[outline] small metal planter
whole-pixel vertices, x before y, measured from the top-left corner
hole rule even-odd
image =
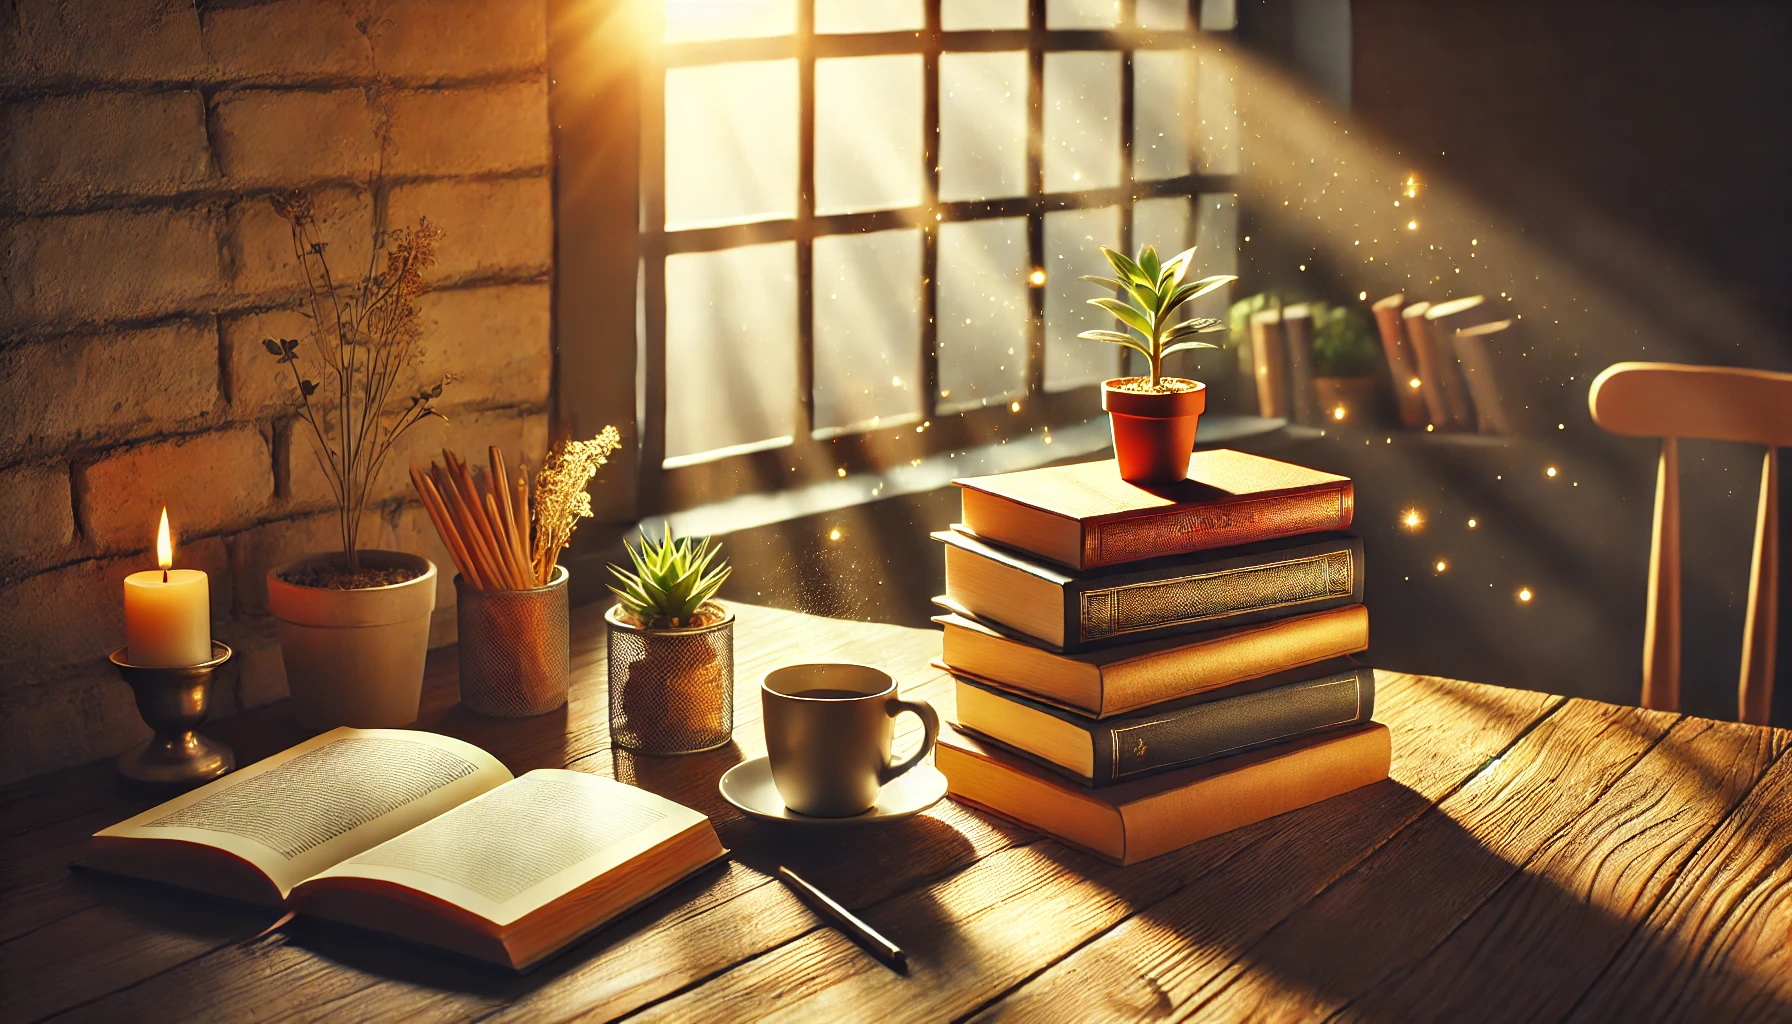
[[[548,586],[526,590],[481,590],[467,586],[458,574],[456,578],[461,701],[470,710],[489,717],[514,718],[541,715],[567,703],[569,679],[569,626],[568,569],[558,565]]]
[[[651,754],[681,754],[713,749],[729,742],[733,731],[733,629],[736,615],[727,608],[724,620],[705,626],[685,629],[642,629],[622,619],[620,605],[606,612],[610,724],[612,743],[628,749]]]

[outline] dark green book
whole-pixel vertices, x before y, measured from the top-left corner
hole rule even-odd
[[[1075,653],[1163,637],[1207,632],[1361,603],[1363,591],[1363,553],[1360,539],[1344,533],[1319,534],[1132,563],[1118,570],[1074,570],[1036,559],[953,529],[932,534],[945,545],[946,594],[940,604],[973,618],[1021,633],[1039,646],[1059,653]]]
[[[1137,713],[1098,720],[1015,693],[956,672],[958,725],[1087,786],[1107,785],[1371,721],[1374,701],[1374,671],[1344,657],[1159,705]]]

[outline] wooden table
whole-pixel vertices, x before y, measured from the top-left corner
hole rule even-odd
[[[0,1015],[7,1020],[731,1020],[768,1016],[835,1021],[1002,1019],[1061,1021],[1201,1018],[1759,1020],[1792,1018],[1792,765],[1785,732],[1432,678],[1380,673],[1377,716],[1394,730],[1393,779],[1124,870],[946,801],[922,817],[876,829],[802,831],[745,820],[719,798],[714,783],[726,766],[762,752],[756,681],[767,668],[800,660],[854,660],[881,666],[947,711],[950,684],[926,664],[940,649],[937,632],[740,608],[736,745],[710,754],[661,760],[612,751],[607,734],[601,624],[596,608],[575,613],[575,693],[566,711],[523,722],[479,720],[457,707],[452,649],[432,657],[421,724],[491,749],[515,771],[565,765],[638,784],[708,813],[734,856],[520,978],[346,929],[302,921],[262,938],[270,913],[68,871],[87,835],[148,805],[119,788],[108,764],[67,771],[0,790]],[[895,975],[817,919],[767,872],[787,862],[910,950],[912,974]],[[251,761],[302,738],[277,706],[212,729]]]

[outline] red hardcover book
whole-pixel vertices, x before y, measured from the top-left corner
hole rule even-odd
[[[963,526],[978,537],[1025,551],[1079,570],[1349,527],[1354,515],[1354,490],[1349,478],[1223,448],[1193,454],[1188,480],[1169,485],[1138,485],[1122,480],[1113,459],[954,481],[961,487]]]

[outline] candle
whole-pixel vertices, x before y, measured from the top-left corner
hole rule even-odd
[[[158,570],[138,572],[126,577],[124,587],[127,660],[134,665],[146,667],[172,667],[193,665],[212,660],[209,614],[209,592],[207,576],[202,570],[172,569],[172,542],[167,513],[163,508],[157,540]]]

